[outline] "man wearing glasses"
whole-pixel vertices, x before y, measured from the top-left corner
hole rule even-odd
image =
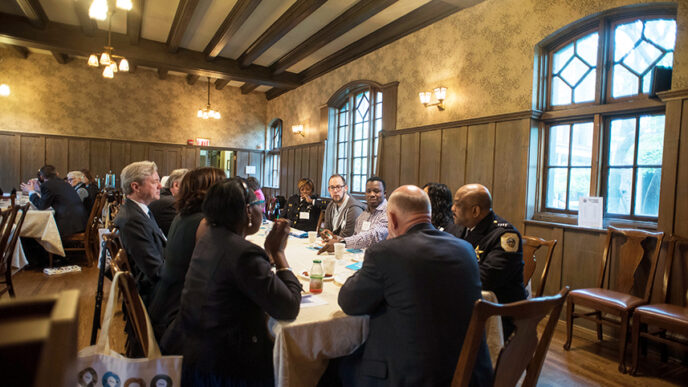
[[[322,232],[323,238],[328,239],[335,235],[345,238],[354,234],[354,230],[357,219],[364,209],[364,205],[353,197],[348,194],[348,187],[343,176],[335,174],[329,178],[328,191],[333,200],[328,205],[325,211],[323,226],[324,230]]]

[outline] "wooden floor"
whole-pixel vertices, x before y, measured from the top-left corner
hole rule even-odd
[[[593,332],[582,329],[575,331],[571,351],[564,351],[562,347],[565,339],[564,325],[560,324],[556,329],[539,381],[538,386],[688,386],[688,366],[674,362],[662,363],[657,355],[651,353],[648,358],[642,359],[638,377],[618,373],[616,359],[618,341],[595,342]],[[49,277],[38,271],[21,271],[14,276],[15,290],[18,297],[51,294],[68,289],[78,289],[82,292],[80,298],[79,349],[89,345],[98,273],[98,269],[94,267],[83,267],[81,272]],[[123,323],[119,311],[115,323],[111,329],[112,334],[111,343],[112,348],[121,352],[124,344]],[[103,309],[109,292],[109,281],[105,280],[105,298]],[[8,300],[8,295],[3,295],[0,301]],[[630,351],[626,361],[630,361]]]

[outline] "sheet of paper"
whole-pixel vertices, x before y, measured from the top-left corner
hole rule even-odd
[[[595,228],[603,228],[603,197],[580,197],[579,200],[578,221],[578,225],[582,227]]]
[[[327,301],[323,298],[316,295],[303,295],[302,298],[300,306],[302,308],[313,307],[327,304]]]

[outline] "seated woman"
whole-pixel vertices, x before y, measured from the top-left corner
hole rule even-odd
[[[452,210],[453,200],[452,194],[449,188],[445,184],[432,182],[424,185],[423,189],[428,195],[430,199],[432,209],[431,220],[432,223],[438,230],[447,232],[454,235],[456,226],[454,223]]]
[[[318,225],[317,224],[321,209],[316,203],[316,199],[318,199],[318,195],[313,193],[315,189],[313,182],[308,178],[301,178],[298,183],[299,194],[295,194],[289,198],[285,207],[282,217],[289,220],[292,227],[302,231],[316,231]]]
[[[192,170],[185,174],[179,185],[178,200],[174,203],[178,212],[170,227],[165,253],[166,258],[163,265],[161,277],[157,284],[148,311],[155,333],[156,339],[160,340],[178,313],[185,278],[196,242],[207,228],[203,219],[201,208],[202,203],[209,188],[216,182],[226,179],[224,171],[218,168],[206,167]]]
[[[301,285],[289,267],[284,253],[289,231],[287,221],[277,220],[265,241],[265,250],[244,238],[258,231],[262,220],[261,207],[255,203],[256,198],[241,178],[233,178],[215,184],[209,189],[202,207],[209,229],[196,244],[184,285],[181,306],[177,319],[181,324],[181,335],[173,339],[182,341],[183,355],[182,386],[235,385],[274,386],[272,354],[273,343],[266,326],[266,314],[281,320],[295,319],[298,314],[301,298]],[[271,260],[276,265],[276,273],[271,270]]]

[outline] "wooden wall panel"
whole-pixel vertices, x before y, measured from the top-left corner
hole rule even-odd
[[[316,187],[322,187],[323,171],[325,159],[324,160],[325,154],[325,143],[320,143],[317,147],[317,172],[315,178],[312,178]],[[316,192],[317,190],[320,188],[316,188]]]
[[[190,146],[182,147],[181,154],[181,167],[183,168],[192,169],[198,167],[200,163],[200,153],[199,149]]]
[[[682,113],[678,163],[676,178],[676,200],[674,214],[674,233],[684,238],[688,238],[688,200],[685,199],[688,198],[688,99],[684,99]]]
[[[500,122],[496,124],[494,159],[494,174],[492,194],[494,211],[514,225],[520,230],[524,230],[524,223],[526,204],[527,175],[530,125],[529,120]]]
[[[111,160],[110,155],[110,143],[107,141],[102,141],[90,140],[90,171],[93,176],[98,175],[103,176],[112,170],[110,164]],[[118,174],[120,173],[113,170],[114,173]]]
[[[90,163],[90,151],[89,140],[83,139],[69,138],[69,146],[68,144],[69,151],[68,170],[78,170],[89,167]],[[96,173],[93,173],[94,178]]]
[[[280,195],[281,195],[286,197],[288,190],[287,184],[288,178],[288,153],[286,150],[281,152],[280,157],[280,184],[279,182]]]
[[[573,289],[596,287],[598,279],[602,254],[606,238],[606,233],[593,232],[571,229],[564,229],[563,247],[562,286],[568,285]]]
[[[16,134],[0,133],[0,188],[5,192],[10,192],[12,188],[20,189],[20,182],[22,181],[21,174],[20,148],[21,136]]]
[[[68,138],[51,137],[47,137],[45,141],[46,145],[45,150],[45,163],[53,165],[61,175],[65,176],[69,172],[68,165]]]
[[[249,161],[249,156],[248,152],[244,151],[237,151],[236,154],[236,176],[240,176],[245,178],[249,176],[246,175],[246,168],[244,168],[248,165]]]
[[[390,192],[399,186],[400,178],[400,136],[398,134],[393,136],[386,136],[382,137],[382,151],[380,163],[381,169],[381,176],[389,186],[389,190]]]
[[[167,147],[165,150],[165,175],[169,175],[173,170],[182,168],[182,162],[181,147]]]
[[[419,133],[411,133],[407,134],[401,135],[400,144],[401,151],[400,152],[400,166],[399,185],[414,184],[418,185],[419,157]]]
[[[464,126],[456,128],[446,129],[442,131],[441,155],[442,165],[440,181],[448,186],[453,194],[464,184],[466,172],[466,157],[467,135],[468,128]]]
[[[320,186],[318,182],[319,178],[318,173],[319,168],[318,167],[321,163],[322,157],[320,157],[322,146],[320,144],[309,147],[308,152],[308,157],[310,161],[308,170],[305,172],[307,177],[308,177],[314,182],[316,194],[320,190]]]
[[[129,143],[117,141],[112,141],[110,147],[110,167],[114,173],[115,173],[119,176],[123,168],[130,163],[130,158],[131,144]],[[95,173],[91,174],[95,177]]]
[[[287,184],[285,185],[283,193],[285,197],[288,197],[296,192],[295,185],[295,153],[294,148],[287,150]]]
[[[165,155],[165,147],[161,145],[149,145],[147,150],[148,155],[146,159],[153,162],[157,165],[159,177],[161,178],[166,175],[165,170],[166,172]],[[142,161],[140,160],[132,160],[135,161]]]
[[[293,149],[294,155],[294,160],[293,173],[294,173],[291,185],[291,192],[296,193],[298,185],[298,180],[304,175],[302,171],[303,154],[304,148],[297,148]]]
[[[493,187],[495,132],[495,123],[489,123],[487,124],[468,126],[466,169],[466,184],[479,183],[485,185],[491,192]]]
[[[132,162],[150,160],[147,149],[147,144],[143,143],[131,143],[130,150],[130,155],[128,164]]]
[[[551,295],[556,293],[563,287],[562,282],[562,264],[563,260],[564,232],[562,228],[529,224],[521,231],[523,235],[538,237],[548,240],[558,240],[554,250],[544,291],[544,295]],[[546,259],[547,250],[541,249],[536,254],[536,269],[533,275],[531,284],[532,294],[536,291],[539,286]]]
[[[31,178],[35,178],[40,167],[42,167],[45,163],[45,136],[37,136],[21,135],[20,148],[21,181],[24,182]],[[61,177],[65,176],[65,171],[58,171]],[[20,187],[17,184],[17,189]]]
[[[439,182],[441,174],[441,158],[442,154],[441,150],[442,144],[442,131],[429,131],[420,133],[420,159],[418,185],[422,187],[425,184],[429,182]]]

